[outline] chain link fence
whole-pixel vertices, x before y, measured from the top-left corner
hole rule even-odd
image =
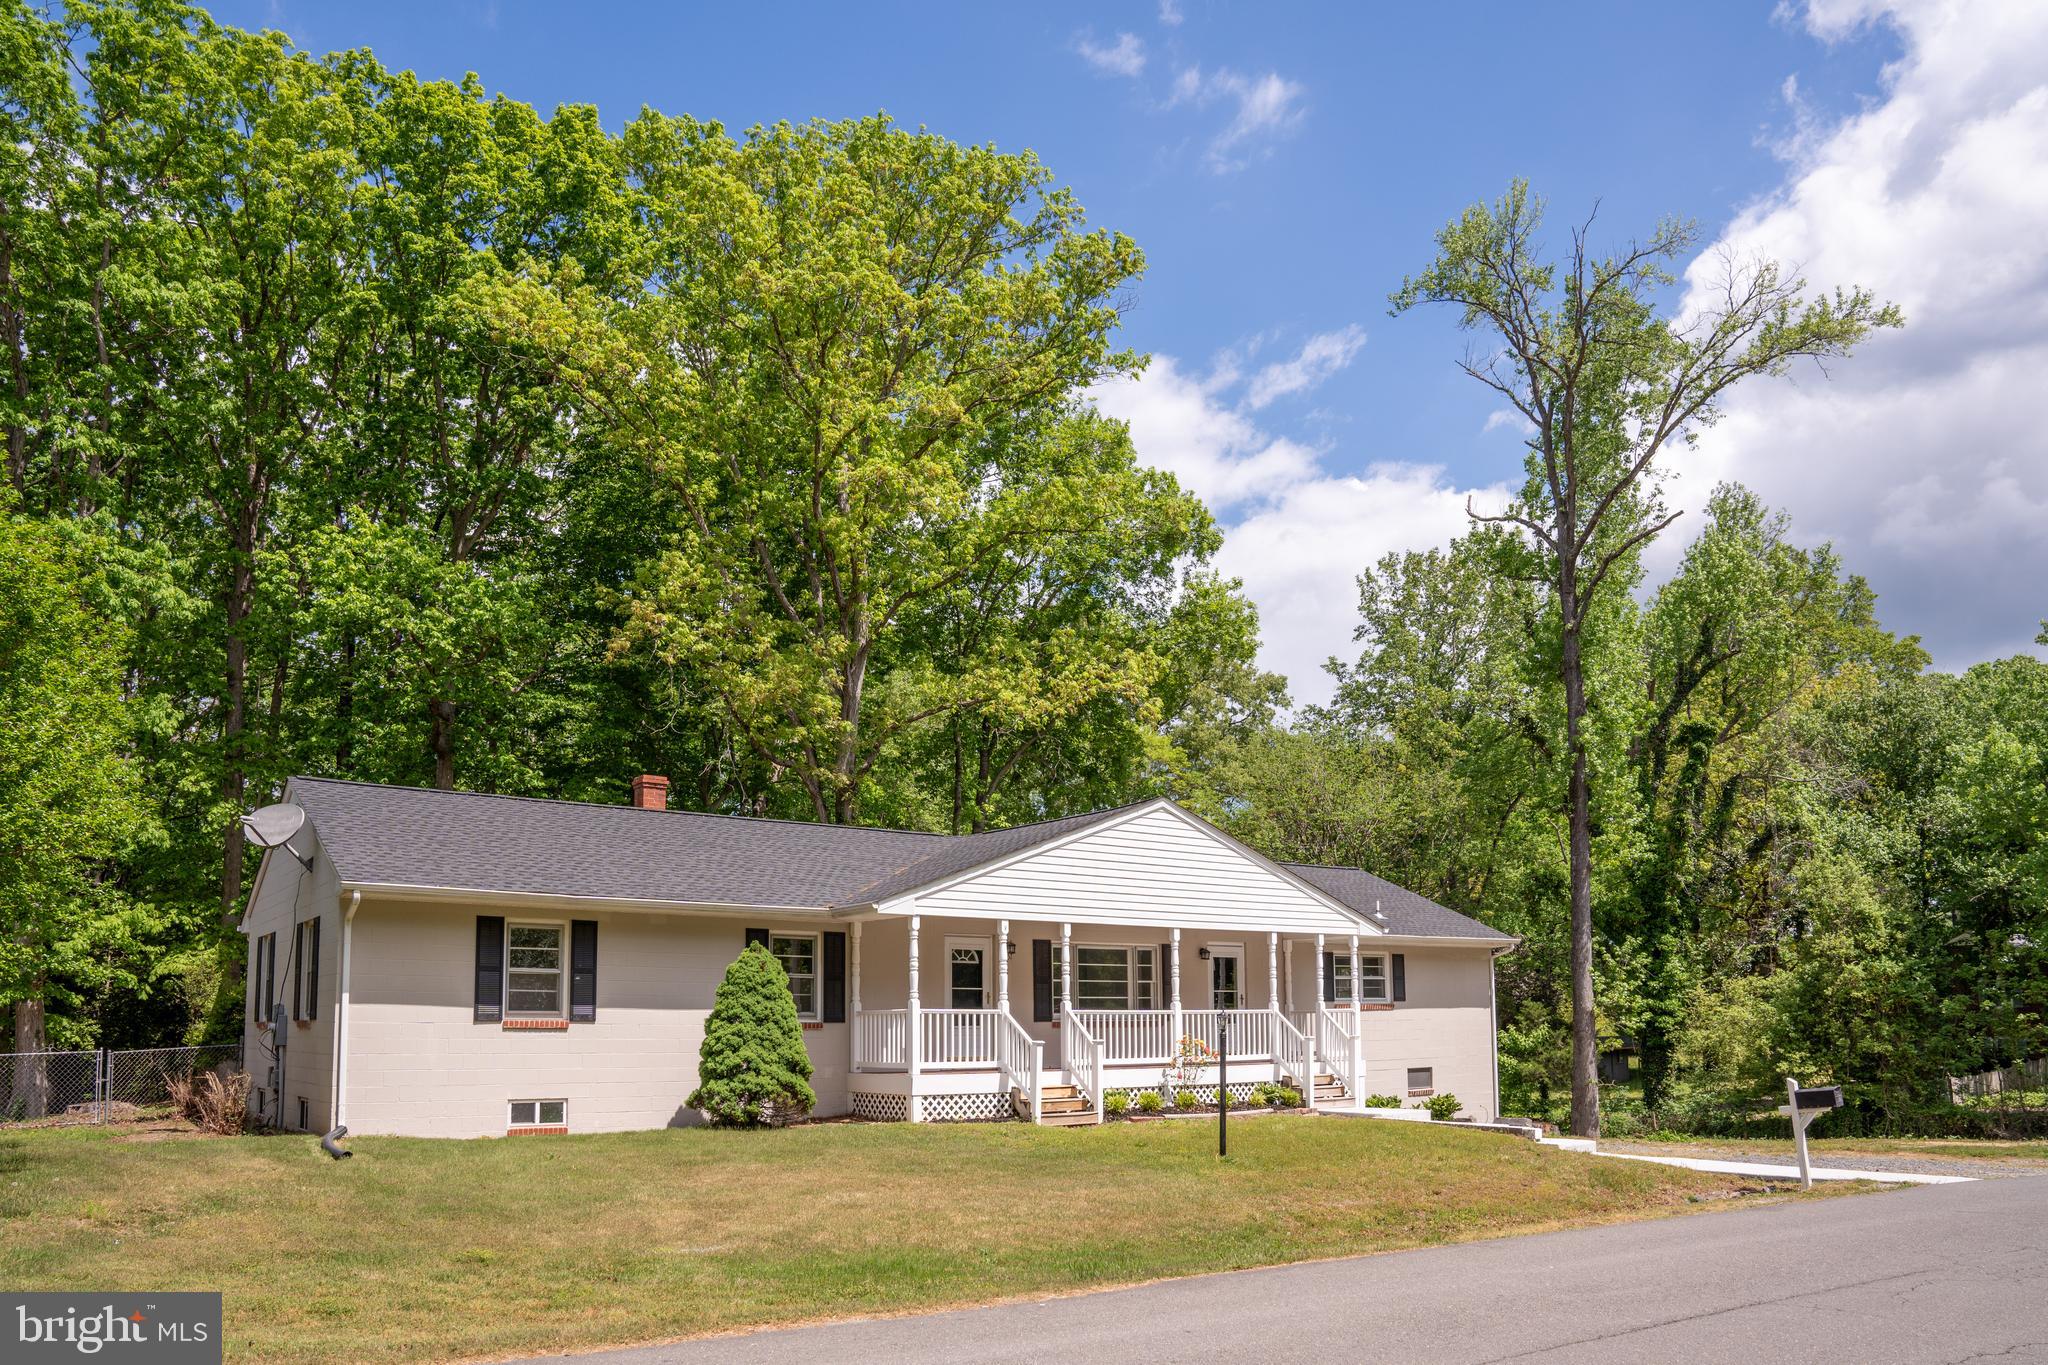
[[[217,1071],[225,1076],[242,1068],[241,1043],[202,1046],[115,1050],[64,1050],[0,1053],[0,1125],[101,1123],[131,1117],[140,1111],[169,1103],[167,1079]]]

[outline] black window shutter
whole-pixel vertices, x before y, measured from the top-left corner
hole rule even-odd
[[[1144,1007],[1155,1008],[1166,1008],[1170,1005],[1171,975],[1173,969],[1172,944],[1160,944],[1159,955],[1155,960],[1153,988],[1153,999]]]
[[[253,1024],[261,1021],[262,976],[262,938],[258,936],[250,941],[248,969],[250,1002],[247,1018]]]
[[[1403,954],[1395,953],[1392,957],[1392,1000],[1397,1001],[1406,1001],[1405,981],[1405,959]]]
[[[478,916],[476,920],[476,941],[474,1023],[500,1022],[503,1016],[505,919],[498,916]]]
[[[321,920],[316,918],[309,922],[307,958],[306,963],[306,1019],[318,1019],[319,1000],[320,936]]]
[[[294,927],[291,962],[293,986],[293,1002],[291,1016],[294,1020],[303,1019],[303,999],[305,922],[298,922]]]
[[[594,1022],[597,996],[597,949],[598,927],[596,920],[572,920],[571,927],[570,1018],[572,1022]]]
[[[847,985],[846,976],[847,934],[842,931],[828,931],[823,934],[823,972],[822,1021],[828,1023],[844,1023],[846,1019],[846,1003]]]
[[[765,928],[747,928],[744,932],[746,945],[758,944],[767,949],[769,940],[769,931]]]
[[[1323,999],[1325,1003],[1335,1003],[1337,999],[1334,970],[1336,955],[1327,951],[1322,954]]]
[[[262,1020],[267,1023],[271,1021],[276,998],[275,987],[276,947],[276,933],[272,932],[263,936],[263,977],[262,981],[263,999],[261,1015]]]
[[[1032,942],[1033,1019],[1037,1022],[1049,1022],[1053,1016],[1052,945],[1050,940],[1038,939]]]

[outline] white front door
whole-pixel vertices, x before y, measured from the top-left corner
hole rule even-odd
[[[955,1009],[982,1009],[991,1006],[991,962],[992,940],[984,937],[962,937],[948,936],[945,941],[947,960],[948,1007]]]
[[[1210,951],[1211,985],[1211,1008],[1219,1010],[1235,1010],[1243,1007],[1242,988],[1242,949],[1235,947],[1221,948],[1212,946]]]

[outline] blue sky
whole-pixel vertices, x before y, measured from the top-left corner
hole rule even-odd
[[[725,6],[477,4],[293,4],[216,4],[223,22],[282,28],[310,50],[367,45],[385,62],[445,78],[476,70],[489,86],[542,107],[588,101],[615,127],[645,104],[729,124],[886,112],[954,138],[1036,150],[1101,224],[1133,235],[1149,258],[1126,323],[1127,342],[1157,357],[1145,380],[1101,395],[1104,408],[1130,419],[1143,456],[1178,472],[1236,529],[1224,567],[1243,576],[1266,616],[1271,658],[1309,699],[1320,694],[1314,664],[1350,648],[1351,578],[1376,553],[1444,540],[1468,491],[1483,495],[1518,476],[1518,435],[1454,363],[1465,346],[1448,315],[1388,318],[1385,295],[1430,256],[1432,232],[1464,205],[1526,175],[1564,221],[1600,202],[1600,222],[1620,237],[1671,214],[1697,219],[1708,239],[1747,232],[1794,247],[1811,275],[1837,264],[1910,306],[1929,241],[1895,243],[1890,254],[1838,251],[1828,214],[1859,222],[1854,195],[1827,189],[1901,141],[1870,126],[1949,54],[2038,38],[2032,31],[1969,31],[1906,0],[1822,0],[1778,14],[1775,4],[1507,6],[1238,6],[1209,0],[1106,6]],[[1978,504],[1990,471],[1933,467],[1944,488],[1856,513],[1828,500],[1832,478],[1771,482],[1790,457],[1768,447],[1777,412],[1709,450],[1688,497],[1702,495],[1707,472],[1759,482],[1812,536],[1831,535],[1878,584],[1892,625],[1929,634],[1939,662],[1952,666],[2025,646],[2048,600],[2005,602],[1966,630],[1944,617],[1922,561],[1958,526],[1880,528],[1947,498]],[[2042,73],[2010,59],[1981,105],[1940,110],[1949,137],[2018,111],[2017,140],[2030,152],[2040,126],[2026,104]],[[2004,464],[2021,500],[2048,499],[2039,437]],[[1925,450],[1902,452],[1873,498],[1929,473]],[[1998,353],[2042,339],[2018,317]],[[1880,150],[1839,166],[1859,130]],[[1789,232],[1771,216],[1818,194]],[[1928,356],[1901,352],[1895,365],[1924,375]],[[2012,263],[2031,279],[2039,247]],[[1970,211],[1952,192],[1936,208]]]

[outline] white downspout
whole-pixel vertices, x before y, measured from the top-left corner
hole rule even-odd
[[[343,914],[340,957],[340,984],[337,1011],[333,1081],[332,1128],[344,1127],[347,1077],[347,1052],[352,959],[352,922],[361,900],[361,891],[351,891],[349,903]]]

